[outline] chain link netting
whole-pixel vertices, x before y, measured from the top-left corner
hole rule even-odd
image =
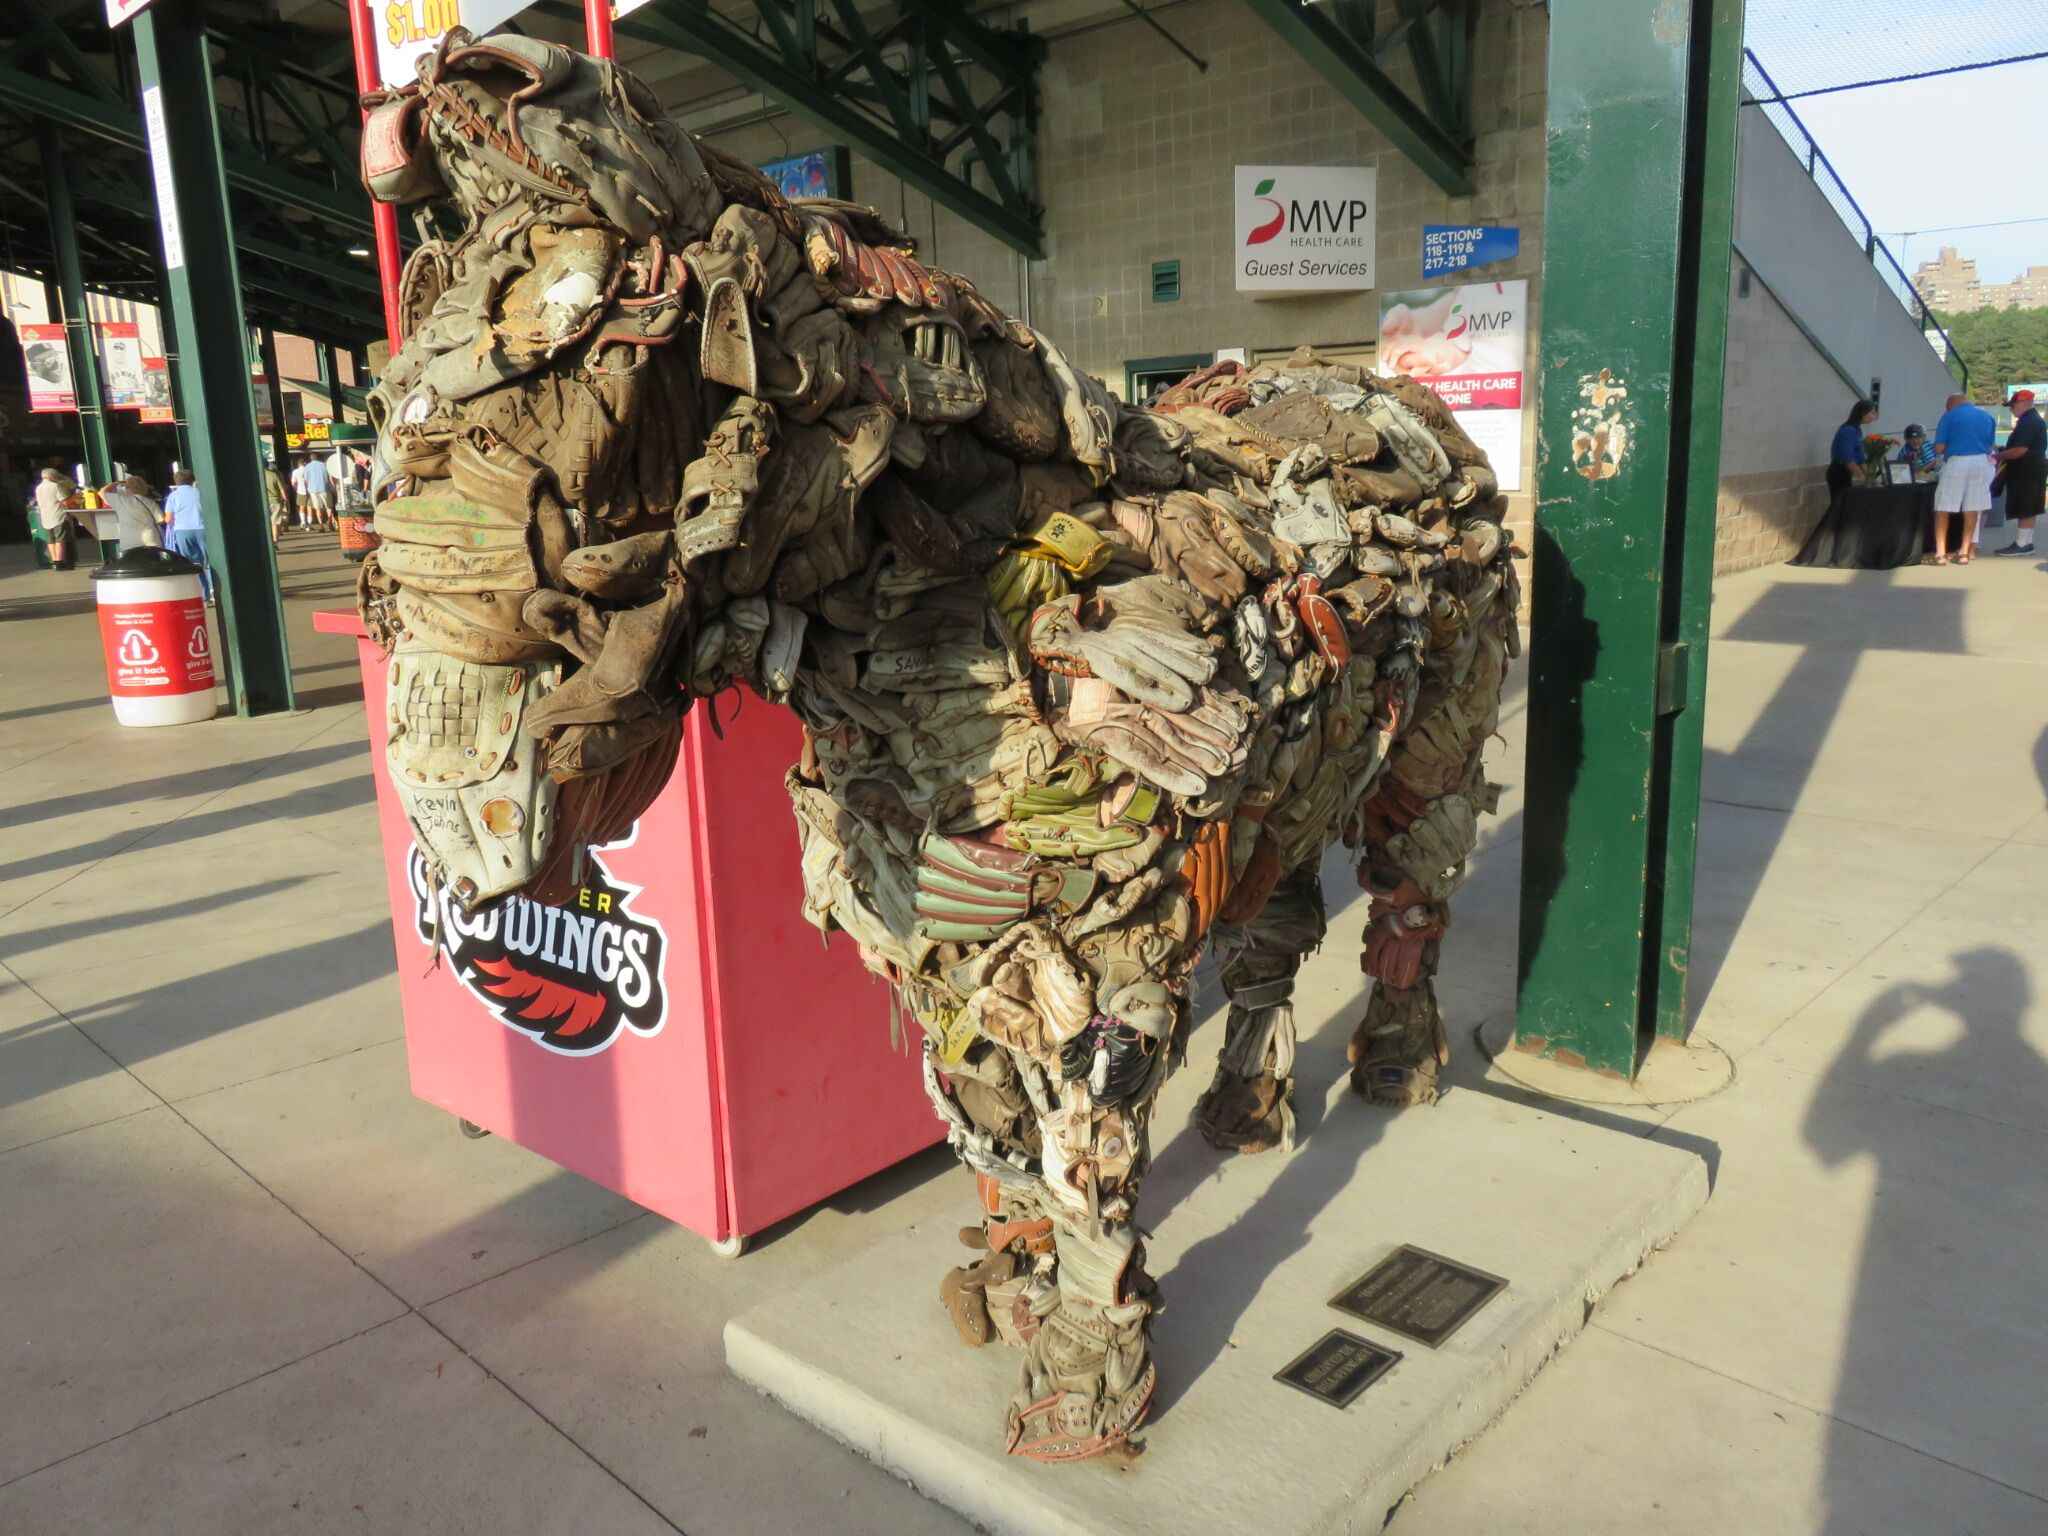
[[[1748,0],[1744,38],[1777,83],[1779,93],[1791,95],[1916,74],[1991,64],[2048,51],[2048,6],[2034,0],[2003,4],[1988,0]]]

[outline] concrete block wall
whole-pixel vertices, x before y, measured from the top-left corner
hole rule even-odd
[[[1832,435],[1856,397],[1769,289],[1738,254],[1731,273],[1716,552],[1716,574],[1778,563],[1795,553],[1827,507],[1824,475]]]
[[[1239,0],[1186,0],[1158,9],[1161,22],[1210,65],[1202,73],[1133,17],[1101,21],[1064,33],[1049,31],[1037,145],[1048,259],[1032,263],[856,154],[851,195],[901,223],[933,263],[969,276],[993,301],[1056,339],[1074,361],[1121,394],[1128,361],[1238,347],[1262,351],[1300,346],[1377,344],[1378,293],[1258,300],[1234,290],[1233,173],[1238,164],[1372,164],[1378,171],[1377,275],[1382,290],[1419,287],[1421,227],[1426,221],[1514,224],[1523,231],[1518,259],[1484,268],[1479,278],[1530,278],[1531,388],[1536,374],[1545,182],[1544,127],[1547,15],[1509,0],[1483,0],[1473,59],[1478,188],[1470,197],[1450,198],[1412,165]],[[758,162],[817,146],[818,136],[800,121],[782,118],[714,138],[721,148]],[[1182,297],[1174,303],[1151,303],[1151,264],[1179,259]],[[1512,519],[1526,526],[1533,495],[1511,497]],[[1523,453],[1533,485],[1534,400]],[[1398,20],[1388,0],[1384,24]]]
[[[995,302],[1055,338],[1075,362],[1121,393],[1129,361],[1242,347],[1255,352],[1377,343],[1379,293],[1260,300],[1234,291],[1233,176],[1237,164],[1370,164],[1378,168],[1378,279],[1381,291],[1420,286],[1420,226],[1429,222],[1511,223],[1522,231],[1520,256],[1474,275],[1530,279],[1530,404],[1525,420],[1525,491],[1510,497],[1510,523],[1527,547],[1538,451],[1534,389],[1540,375],[1548,14],[1510,0],[1482,0],[1473,56],[1477,192],[1454,199],[1439,190],[1238,0],[1181,0],[1155,9],[1162,23],[1210,65],[1203,73],[1133,17],[1109,17],[1066,28],[1048,23],[1037,153],[1048,257],[1033,263],[856,154],[850,195],[874,205],[916,239],[926,260],[968,276]],[[1825,506],[1819,487],[1830,434],[1850,403],[1850,389],[1760,279],[1732,295],[1716,569],[1736,570],[1781,560],[1795,551]],[[1782,263],[1782,252],[1822,252],[1863,268],[1852,275],[1881,288],[1823,200],[1806,185],[1806,203],[1771,211],[1789,152],[1745,121],[1743,225]],[[721,147],[756,162],[819,146],[817,133],[786,115],[715,136]],[[1902,386],[1880,419],[1890,431],[1928,410],[1898,364]],[[1150,301],[1151,264],[1179,260],[1182,298],[1162,305]],[[1392,0],[1382,0],[1383,24],[1399,19]],[[1865,319],[1888,335],[1890,315]],[[1734,284],[1748,266],[1736,255]]]

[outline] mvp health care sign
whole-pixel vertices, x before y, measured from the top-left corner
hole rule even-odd
[[[1375,286],[1376,170],[1365,167],[1238,166],[1235,173],[1235,259],[1237,291],[1255,293],[1327,293],[1371,289]]]

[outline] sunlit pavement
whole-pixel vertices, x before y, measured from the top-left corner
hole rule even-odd
[[[35,573],[18,547],[0,559],[0,1397],[0,1531],[922,1532],[959,1523],[727,1377],[719,1338],[724,1319],[959,1197],[944,1154],[924,1155],[716,1259],[702,1240],[499,1139],[465,1140],[448,1116],[409,1097],[352,642],[310,633],[309,612],[348,603],[353,578],[325,538],[293,534],[282,562],[303,713],[148,732],[113,725],[84,573]],[[1413,1495],[1396,1532],[2027,1533],[2048,1529],[2048,1448],[2037,1405],[2048,1353],[2038,1300],[2048,1264],[2048,973],[2031,940],[2048,875],[2048,571],[2024,560],[1972,566],[1871,574],[1769,570],[1724,580],[1717,600],[1695,977],[1702,1033],[1738,1057],[1735,1087],[1673,1114],[1597,1112],[1605,1123],[1693,1146],[1716,1166],[1715,1196],[1670,1250],[1615,1292],[1503,1420]],[[1459,1052],[1453,1091],[1484,1092],[1470,1030],[1511,1006],[1519,815],[1519,693],[1494,770],[1510,787],[1457,907],[1442,987]],[[1332,869],[1332,938],[1304,980],[1305,1061],[1334,1060],[1359,1005],[1357,892]],[[1194,1042],[1195,1071],[1216,1042],[1213,1017]]]

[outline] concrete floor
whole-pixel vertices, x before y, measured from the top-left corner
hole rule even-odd
[[[959,1529],[955,1521],[727,1377],[719,1340],[725,1317],[958,1197],[944,1154],[925,1154],[766,1234],[741,1261],[500,1140],[471,1141],[408,1093],[351,647],[308,631],[309,610],[348,602],[349,573],[305,535],[283,560],[304,714],[144,733],[111,724],[84,575],[31,572],[17,548],[0,560],[0,1442],[0,1532],[917,1532]],[[1978,569],[1865,574],[1765,570],[1725,580],[1718,595],[1697,949],[1701,1031],[1739,1059],[1734,1088],[1675,1114],[1584,1112],[1705,1151],[1718,1171],[1714,1198],[1672,1248],[1619,1290],[1498,1425],[1427,1482],[1394,1519],[1396,1533],[2026,1534],[2048,1530],[2048,1447],[2038,1406],[2048,1347],[2039,1299],[2048,1265],[2048,969],[2028,934],[2048,878],[2045,569],[2003,560]],[[1496,772],[1512,789],[1460,900],[1444,980],[1465,1091],[1486,1092],[1468,1030],[1510,1006],[1518,833],[1514,718]],[[1306,1027],[1334,1049],[1357,1005],[1356,911],[1337,912]]]

